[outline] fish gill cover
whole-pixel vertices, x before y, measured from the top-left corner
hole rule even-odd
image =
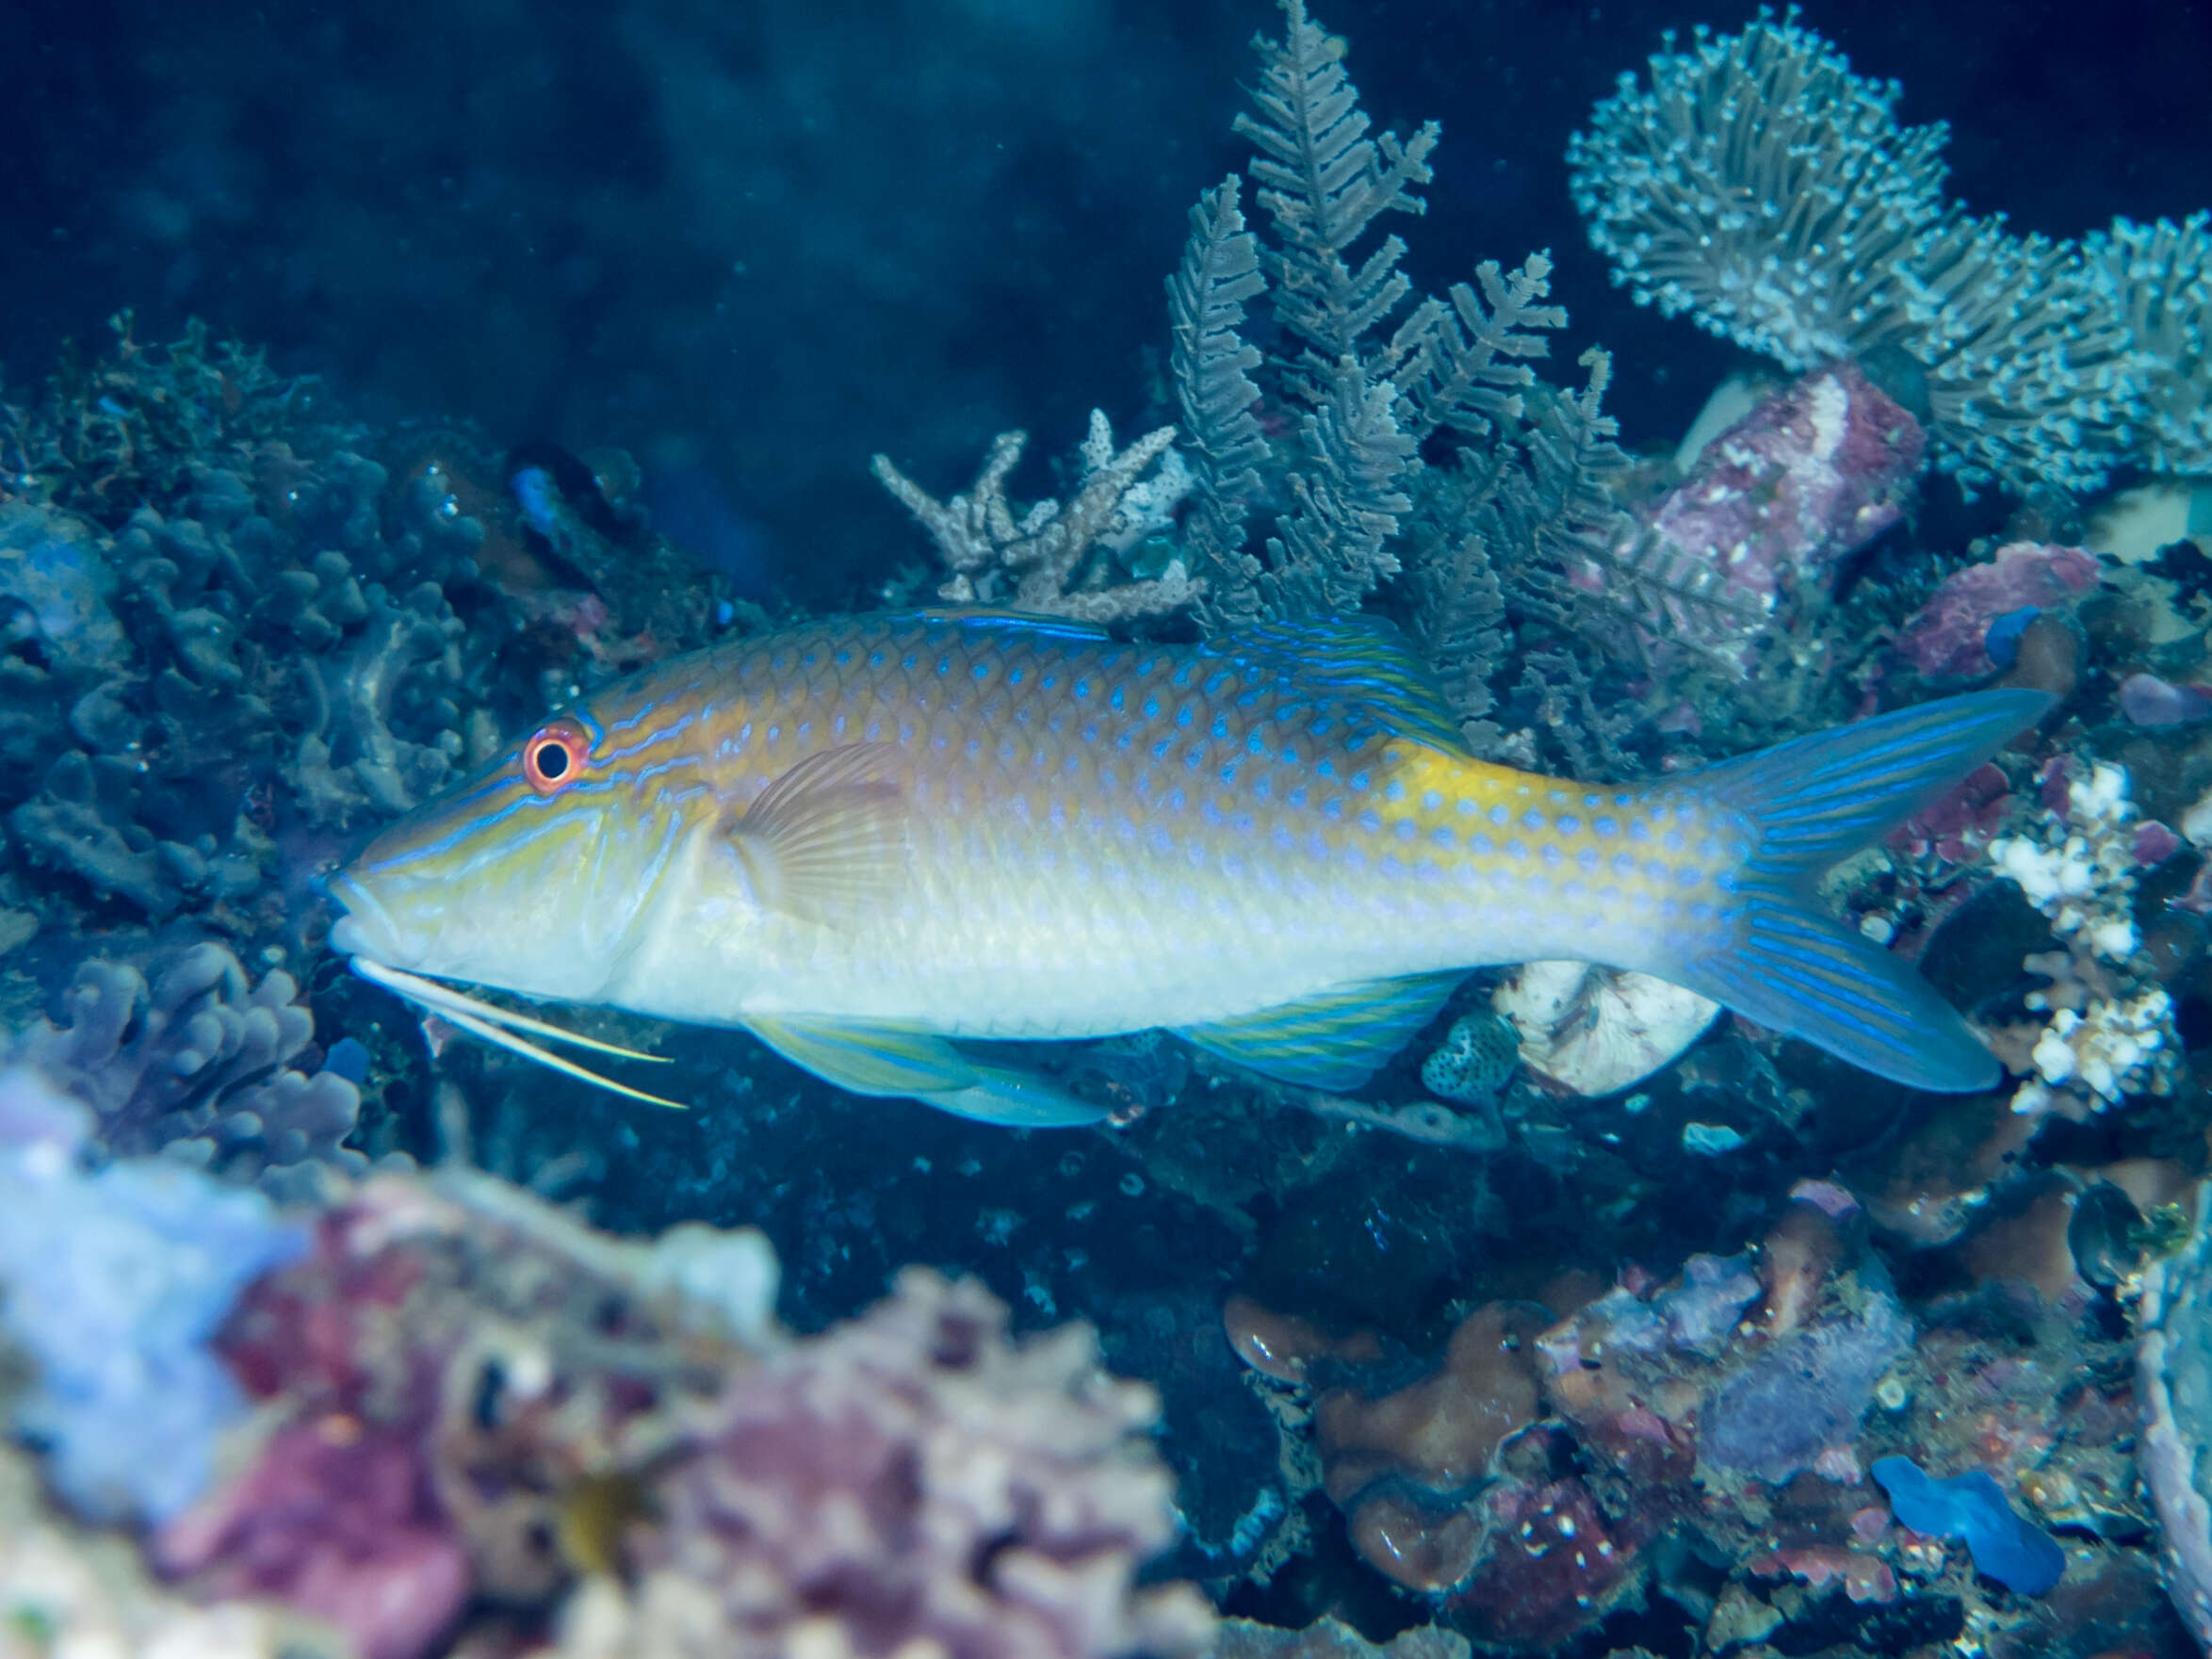
[[[1660,41],[1672,14],[1501,23],[1285,9],[966,6],[835,28],[814,9],[660,4],[604,11],[134,15],[123,68],[49,21],[24,153],[0,449],[1,987],[8,1032],[0,1123],[0,1653],[120,1652],[1129,1653],[2189,1652],[2212,1602],[2200,1293],[2212,973],[2212,564],[2204,537],[2212,248],[2171,78],[2204,57],[2193,21],[2007,57],[1997,15],[1795,16]],[[1498,764],[1636,788],[1859,718],[1995,687],[2053,703],[2045,719],[1822,886],[1865,955],[1923,973],[2003,1064],[1998,1087],[1937,1098],[1851,1071],[1665,980],[1557,960],[1468,976],[1364,1085],[1318,1089],[1256,1076],[1253,1049],[1146,1033],[1013,1056],[1104,1121],[1029,1134],[836,1090],[740,1035],[568,1008],[577,1033],[665,1061],[643,1077],[681,1115],[565,1082],[341,971],[323,884],[346,857],[552,717],[689,650],[847,612],[940,604],[1048,613],[1164,651],[1381,618],[1414,642],[1444,699],[1428,736]],[[954,118],[978,124],[919,190],[904,162]],[[1909,84],[1857,72],[1821,26]],[[2092,97],[2123,62],[2140,96]]]

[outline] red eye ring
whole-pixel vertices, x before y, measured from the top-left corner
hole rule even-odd
[[[592,741],[577,722],[563,718],[548,722],[529,738],[521,750],[526,779],[540,796],[551,796],[582,776],[588,766]]]

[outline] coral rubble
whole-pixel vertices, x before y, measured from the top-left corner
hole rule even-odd
[[[574,1654],[897,1650],[906,1637],[1007,1654],[1193,1653],[1205,1644],[1212,1614],[1186,1587],[1136,1587],[1136,1568],[1175,1537],[1168,1477],[1143,1437],[1160,1408],[1150,1388],[1109,1377],[1085,1329],[1012,1340],[1004,1307],[977,1286],[915,1270],[866,1318],[814,1338],[792,1338],[774,1324],[775,1261],[759,1234],[679,1226],[650,1244],[599,1235],[488,1177],[378,1176],[302,1222],[276,1217],[267,1200],[164,1160],[81,1168],[89,1112],[19,1069],[0,1081],[4,1334],[29,1370],[17,1426],[36,1436],[62,1495],[93,1521],[146,1514],[154,1567],[243,1643],[262,1627],[244,1603],[289,1607],[335,1628],[365,1659],[410,1659],[451,1641],[473,1604],[538,1611]],[[61,1549],[75,1562],[45,1587],[54,1629],[82,1618],[69,1575],[106,1558],[0,1517],[0,1563],[19,1550]]]

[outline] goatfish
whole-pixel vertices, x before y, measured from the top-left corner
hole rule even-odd
[[[1810,894],[1818,874],[1926,805],[2045,712],[2041,692],[1994,690],[1931,702],[1665,780],[1602,786],[1515,771],[1473,756],[1424,666],[1392,627],[1373,618],[1274,623],[1199,643],[1126,643],[1083,624],[991,611],[929,611],[824,622],[724,643],[649,668],[560,712],[452,790],[382,833],[331,882],[344,911],[330,937],[359,973],[470,1033],[625,1095],[661,1099],[550,1051],[560,1042],[645,1060],[454,988],[453,981],[546,1003],[600,1004],[673,1021],[745,1029],[796,1065],[861,1096],[906,1096],[978,1119],[1029,1126],[1091,1122],[1106,1112],[988,1046],[1163,1029],[1267,1079],[1336,1095],[1357,1088],[1437,1014],[1472,968],[1567,957],[1660,976],[1888,1079],[1927,1091],[1990,1087],[2000,1066],[1961,1017],[1907,966],[1822,912]]]

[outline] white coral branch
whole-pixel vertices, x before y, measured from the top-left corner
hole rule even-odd
[[[954,603],[1002,604],[1032,611],[1101,623],[1176,610],[1203,594],[1204,582],[1188,576],[1179,560],[1158,577],[1115,584],[1107,581],[1113,555],[1125,553],[1147,534],[1173,525],[1175,512],[1195,487],[1190,469],[1173,447],[1177,428],[1162,427],[1117,449],[1108,417],[1095,410],[1079,453],[1082,468],[1077,491],[1066,504],[1046,497],[1017,516],[1004,487],[1025,447],[1028,435],[1017,430],[996,437],[970,489],[940,502],[878,453],[870,464],[875,475],[929,532],[953,577],[939,589],[940,596]]]

